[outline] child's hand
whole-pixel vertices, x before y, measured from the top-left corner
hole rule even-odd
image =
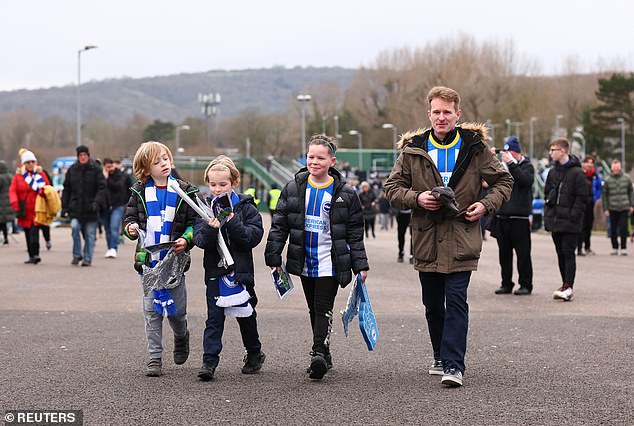
[[[220,222],[216,219],[218,218],[212,217],[208,223],[209,226],[213,228],[218,229],[220,226]]]
[[[361,277],[362,282],[365,283],[365,280],[366,282],[368,272],[366,271],[360,271],[359,273]]]
[[[173,246],[173,249],[175,253],[180,253],[185,251],[187,247],[187,240],[181,237],[182,238],[178,238]]]
[[[138,229],[138,225],[135,223],[129,223],[126,227],[128,234],[130,234],[132,236],[138,236],[137,229]]]
[[[234,214],[232,211],[228,216],[227,218],[227,222],[231,220],[234,216]]]

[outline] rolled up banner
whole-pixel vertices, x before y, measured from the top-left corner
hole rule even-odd
[[[212,219],[185,193],[175,181],[168,179],[168,185],[173,188],[184,201],[202,218],[207,222],[208,222]],[[218,250],[222,258],[218,266],[228,267],[234,265],[234,261],[220,230],[219,229]]]

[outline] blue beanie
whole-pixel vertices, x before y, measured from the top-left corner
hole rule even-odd
[[[506,140],[503,149],[506,151],[513,151],[518,153],[522,152],[520,143],[516,136],[509,136]]]

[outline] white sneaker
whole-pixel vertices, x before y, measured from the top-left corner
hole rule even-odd
[[[618,255],[618,249],[613,249],[610,254],[614,256]]]
[[[108,249],[104,257],[107,258],[116,258],[117,256],[117,250],[115,249]]]
[[[459,387],[463,385],[463,377],[462,373],[455,368],[450,368],[445,370],[441,382],[442,384],[449,387]]]
[[[627,256],[628,254],[628,250],[626,249],[621,249],[621,255],[623,256]]]
[[[564,289],[563,287],[558,290],[556,290],[553,294],[553,299],[560,299],[564,301],[570,301],[574,299],[573,290],[570,286]]]

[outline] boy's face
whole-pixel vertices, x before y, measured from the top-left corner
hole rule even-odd
[[[222,194],[226,193],[231,192],[234,186],[231,181],[231,175],[229,171],[223,170],[210,170],[207,175],[208,179],[208,183],[210,191],[213,197],[216,197]]]
[[[332,156],[330,149],[325,145],[310,145],[307,154],[307,166],[311,176],[319,181],[328,175],[328,171],[330,167],[333,167],[336,162],[336,158]]]
[[[172,166],[168,155],[165,149],[161,149],[159,154],[153,161],[150,168],[150,173],[149,173],[153,180],[162,182],[168,178],[171,172]]]

